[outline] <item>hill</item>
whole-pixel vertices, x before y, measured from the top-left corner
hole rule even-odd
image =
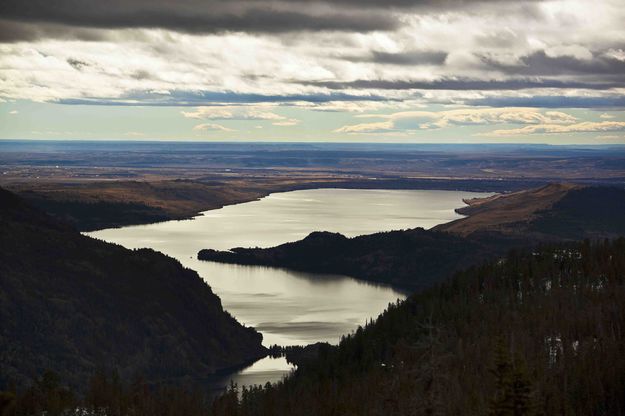
[[[251,328],[243,327],[223,309],[220,300],[194,271],[183,268],[177,261],[148,249],[133,251],[87,237],[27,204],[21,198],[0,188],[0,335],[0,387],[12,382],[22,385],[39,376],[46,370],[52,370],[71,385],[81,387],[98,368],[116,369],[125,380],[139,375],[148,380],[157,381],[172,378],[204,376],[220,369],[242,364],[266,354],[261,335]]]
[[[235,248],[230,251],[201,250],[198,254],[198,259],[202,260],[241,264],[250,264],[288,268],[310,272],[347,275],[368,281],[388,283],[400,288],[412,291],[428,287],[444,278],[454,271],[485,258],[489,252],[488,248],[479,242],[448,234],[419,229],[387,232],[350,238],[337,233],[321,232],[312,233],[302,240],[267,249],[257,248]]]
[[[468,201],[470,205],[457,211],[469,216],[437,227],[431,230],[417,229],[388,232],[350,238],[334,233],[316,232],[299,241],[270,248],[234,248],[229,251],[202,250],[197,254],[200,260],[281,267],[313,272],[349,275],[364,280],[384,283],[412,291],[430,287],[455,271],[504,254],[511,248],[530,246],[546,241],[580,240],[586,238],[608,238],[625,235],[625,189],[605,187],[587,187],[565,184],[550,184],[543,187]]]
[[[625,238],[613,242],[548,244],[532,250],[512,252],[505,258],[460,272],[446,282],[389,307],[378,319],[344,338],[337,347],[320,347],[317,358],[301,363],[295,375],[278,385],[244,390],[240,400],[234,390],[216,402],[213,415],[402,415],[617,415],[625,414],[625,311]]]
[[[253,189],[244,183],[234,183],[227,185],[215,181],[207,183],[178,179],[174,180],[133,181],[126,180],[67,183],[52,182],[11,184],[10,189],[31,204],[52,216],[73,226],[78,230],[85,231],[170,220],[191,218],[201,211],[220,208],[225,205],[253,200],[265,195],[262,189]]]
[[[508,237],[544,240],[565,239],[576,239],[598,237],[613,237],[625,234],[625,189],[610,187],[589,187],[570,184],[560,184],[556,183],[533,189],[466,201],[468,206],[456,210],[467,217],[434,227],[434,231],[441,231],[463,236],[477,236],[481,234],[497,234]]]
[[[464,201],[468,206],[455,210],[460,214],[465,215],[466,217],[447,223],[436,226],[434,230],[443,231],[465,236],[478,232],[491,232],[510,233],[517,231],[514,226],[529,221],[542,211],[548,210],[571,191],[582,188],[576,185],[555,183],[544,186],[506,194],[497,194],[490,197],[469,199]]]

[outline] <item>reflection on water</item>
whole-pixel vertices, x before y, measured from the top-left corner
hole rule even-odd
[[[263,385],[267,383],[275,383],[284,379],[294,368],[284,357],[274,358],[268,356],[242,368],[222,372],[217,374],[211,375],[207,379],[196,380],[205,386],[216,396],[223,392],[230,384],[235,384],[240,387],[244,386]]]
[[[264,335],[264,345],[302,345],[320,341],[336,343],[342,335],[350,332],[384,310],[388,303],[406,297],[402,293],[387,287],[369,284],[344,276],[327,276],[266,267],[230,265],[196,260],[197,253],[201,248],[226,249],[237,247],[268,247],[303,238],[313,231],[331,231],[353,236],[377,232],[418,227],[428,228],[460,217],[453,210],[463,205],[462,199],[481,196],[485,194],[452,191],[320,189],[273,194],[260,200],[207,211],[194,219],[97,231],[88,234],[130,248],[150,247],[178,259],[183,265],[197,271],[221,299],[225,308],[244,324],[255,327]],[[239,381],[263,381],[279,379],[291,367],[283,360],[266,358],[234,376]]]
[[[265,357],[231,377],[231,381],[239,385],[255,385],[260,384],[262,385],[268,382],[274,383],[279,381],[286,375],[284,374],[292,369],[292,365],[288,363],[284,357],[277,358]]]

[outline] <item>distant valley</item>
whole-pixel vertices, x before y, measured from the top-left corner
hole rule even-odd
[[[625,233],[625,193],[620,150],[527,148],[498,154],[491,160],[467,149],[416,148],[406,154],[392,146],[349,152],[339,148],[309,149],[309,153],[269,146],[258,160],[240,149],[213,147],[221,156],[203,150],[185,166],[189,151],[165,156],[167,147],[138,158],[145,146],[128,147],[131,159],[114,149],[99,163],[78,145],[64,154],[33,153],[29,163],[18,166],[10,159],[24,157],[16,153],[3,154],[2,184],[11,190],[0,190],[0,315],[4,324],[0,330],[0,407],[25,410],[34,403],[42,409],[86,407],[113,409],[120,406],[139,415],[184,408],[187,414],[210,415],[344,414],[383,414],[413,411],[458,414],[463,409],[480,414],[495,406],[507,407],[511,386],[515,386],[518,402],[550,414],[564,408],[569,412],[612,414],[620,405],[617,393],[625,383],[622,377],[622,238]],[[371,283],[387,285],[412,295],[344,337],[339,345],[319,344],[265,348],[260,333],[237,322],[198,274],[163,254],[147,249],[130,250],[81,235],[81,231],[190,218],[202,211],[262,198],[274,192],[318,188],[435,189],[498,192],[493,197],[466,199],[467,206],[457,209],[463,218],[428,229],[417,228],[350,237],[321,229],[300,240],[269,248],[203,249],[196,256],[204,261],[277,267],[323,274],[346,275]],[[192,395],[186,387],[197,388],[208,375],[230,371],[270,353],[297,362],[298,370],[284,381],[270,386],[230,389],[213,402],[214,392]],[[581,165],[589,165],[598,174],[585,178]],[[384,170],[403,158],[407,160],[398,169]],[[230,160],[219,166],[220,157]]]
[[[621,146],[469,145],[400,144],[260,143],[235,144],[231,143],[103,142],[64,141],[51,143],[44,141],[1,141],[0,146],[0,185],[18,194],[36,206],[83,231],[191,217],[203,211],[231,204],[254,200],[272,193],[301,189],[329,188],[378,189],[437,189],[494,192],[507,192],[538,187],[549,183],[568,181],[588,185],[625,186],[625,149]]]

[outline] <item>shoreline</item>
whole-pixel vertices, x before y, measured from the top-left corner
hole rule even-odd
[[[185,220],[194,218],[204,212],[222,208],[227,206],[259,200],[273,193],[315,189],[437,190],[505,193],[546,184],[548,180],[539,181],[522,179],[508,180],[472,179],[404,178],[351,179],[334,177],[330,178],[240,178],[224,180],[190,179],[181,180],[84,182],[77,185],[63,182],[24,184],[11,183],[4,186],[28,200],[35,206],[68,223],[81,232],[88,232],[134,225],[152,224],[172,220]]]

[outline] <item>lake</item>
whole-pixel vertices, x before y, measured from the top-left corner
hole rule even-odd
[[[337,343],[342,335],[349,333],[383,311],[389,303],[405,298],[405,294],[388,287],[362,282],[346,276],[324,275],[257,266],[230,265],[196,260],[197,251],[204,248],[225,250],[235,247],[269,247],[303,238],[313,231],[339,232],[350,237],[378,232],[419,227],[428,228],[462,217],[453,210],[465,205],[461,200],[490,194],[455,191],[405,190],[315,189],[272,194],[259,200],[207,211],[192,219],[95,231],[86,234],[130,248],[152,248],[177,259],[185,266],[198,272],[220,298],[225,308],[243,324],[254,327],[264,335],[264,345],[303,345],[320,341]],[[277,381],[292,368],[284,358],[274,359],[267,357],[242,370],[221,377],[215,382],[229,384],[230,378],[240,384],[263,384],[267,381]]]

